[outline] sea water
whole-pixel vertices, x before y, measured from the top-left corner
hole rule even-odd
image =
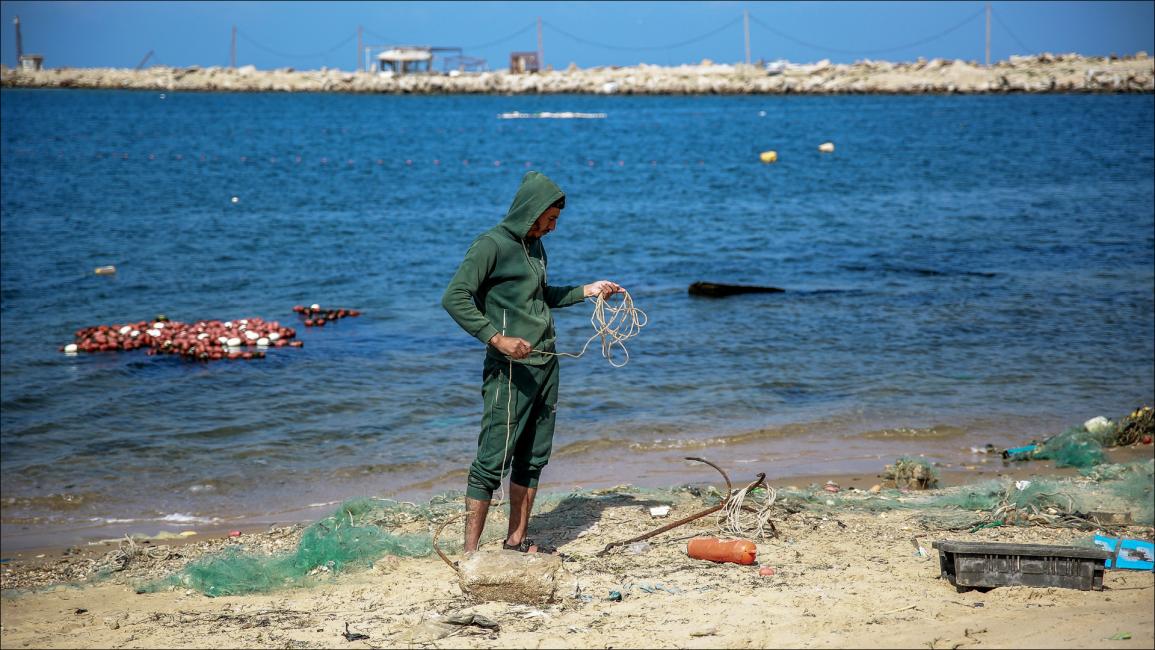
[[[687,452],[728,463],[734,474],[804,475],[837,469],[876,473],[898,453],[926,453],[947,459],[985,441],[1008,447],[1103,414],[1114,418],[1152,400],[1155,381],[1153,96],[1149,95],[867,96],[809,97],[398,96],[9,90],[2,91],[2,196],[0,204],[2,338],[2,523],[6,548],[31,543],[52,531],[74,537],[118,534],[134,527],[188,527],[309,517],[309,507],[364,494],[422,498],[462,486],[480,422],[481,347],[440,308],[441,294],[473,238],[502,218],[525,171],[541,170],[567,191],[567,207],[547,243],[553,284],[618,280],[650,318],[622,369],[600,358],[597,340],[580,360],[564,359],[554,459],[542,480],[558,488],[632,482],[657,486],[717,478],[680,460]],[[180,321],[258,317],[297,325],[303,349],[274,349],[264,361],[204,363],[138,352],[65,355],[58,351],[81,327],[150,319],[161,313]],[[592,333],[589,303],[555,311],[561,351],[577,351]],[[690,296],[686,287],[698,280],[781,287],[786,292],[712,299]],[[364,314],[319,329],[301,327],[294,304],[357,308]],[[605,113],[604,119],[498,119],[513,111]],[[766,150],[778,151],[776,164],[758,162]]]

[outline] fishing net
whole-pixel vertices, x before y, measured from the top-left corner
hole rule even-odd
[[[1039,526],[1088,530],[1105,527],[1088,516],[1092,511],[1130,512],[1137,524],[1151,525],[1152,520],[1155,461],[1125,465],[1101,465],[1077,479],[1036,479],[1015,481],[991,481],[925,492],[894,489],[883,490],[877,494],[854,492],[830,494],[819,488],[807,490],[779,490],[774,508],[779,519],[801,511],[830,517],[846,511],[882,513],[897,511],[911,513],[925,528],[941,530],[976,530],[987,527],[1008,526]]]
[[[1104,484],[1109,491],[1123,502],[1131,506],[1131,511],[1136,522],[1145,525],[1152,525],[1155,521],[1155,460],[1150,460],[1145,463],[1133,463],[1115,467],[1121,467],[1115,471],[1117,478]]]
[[[1082,427],[1073,427],[1044,441],[1032,454],[1035,459],[1052,460],[1056,467],[1088,468],[1103,463],[1105,457],[1103,450],[1104,444],[1112,444],[1114,440],[1114,430],[1106,432],[1091,432]]]
[[[269,592],[285,588],[304,586],[348,570],[369,568],[384,556],[423,557],[433,553],[432,533],[440,523],[463,511],[462,492],[451,492],[434,498],[424,505],[377,498],[362,498],[344,502],[333,514],[305,528],[293,553],[264,553],[238,545],[192,562],[176,574],[138,587],[139,592],[154,592],[176,587],[193,589],[211,597]],[[674,500],[668,490],[663,499],[657,491],[620,486],[613,488],[541,496],[535,503],[535,526],[547,529],[570,524],[572,519],[581,517],[574,511],[591,501],[646,497],[648,502],[669,503]],[[504,510],[495,503],[482,543],[492,542],[505,536]],[[461,552],[461,535],[444,534],[438,541],[440,548],[451,553]]]
[[[389,500],[368,498],[351,500],[341,505],[337,511],[305,529],[294,552],[286,555],[253,553],[239,546],[189,564],[184,570],[169,578],[145,585],[140,591],[157,591],[173,586],[191,588],[210,596],[268,592],[277,589],[302,585],[314,578],[356,567],[368,568],[376,560],[386,555],[409,557],[425,556],[432,552],[431,537],[427,523],[461,510],[460,500],[438,497],[425,506]]]

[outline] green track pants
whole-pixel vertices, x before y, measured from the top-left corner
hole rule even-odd
[[[536,488],[542,469],[548,462],[552,449],[559,380],[559,364],[555,357],[540,367],[493,359],[487,356],[485,360],[482,389],[484,409],[476,457],[469,470],[466,494],[470,498],[488,501],[500,485],[506,471],[510,472],[511,482],[524,487]]]

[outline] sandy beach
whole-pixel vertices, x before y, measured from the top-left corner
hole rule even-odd
[[[948,524],[921,507],[873,512],[863,507],[874,497],[886,500],[932,499],[943,490],[916,493],[885,489],[877,497],[865,487],[841,490],[837,507],[823,508],[823,487],[799,479],[778,485],[782,494],[818,494],[818,499],[783,498],[772,520],[779,535],[759,540],[757,565],[716,564],[687,557],[686,542],[695,535],[719,535],[718,516],[708,516],[650,539],[647,547],[598,553],[608,542],[631,538],[710,505],[711,489],[641,490],[627,486],[579,492],[548,500],[535,515],[530,529],[538,540],[556,545],[567,557],[556,603],[539,605],[476,601],[462,592],[454,572],[434,555],[412,558],[385,557],[333,576],[321,570],[306,586],[255,594],[210,597],[180,585],[140,594],[143,585],[173,575],[191,562],[236,546],[253,555],[288,553],[296,547],[304,527],[296,525],[230,536],[222,531],[189,538],[28,553],[7,563],[4,572],[2,647],[565,647],[1149,647],[1155,639],[1154,586],[1151,572],[1107,571],[1102,592],[1016,586],[960,592],[941,576],[934,541],[951,540],[1085,546],[1093,531],[1039,526],[1005,526],[976,529]],[[1040,464],[1018,464],[998,474],[1001,482],[1023,477],[1069,481],[1072,491],[1081,486],[1068,470],[1064,479]],[[1111,451],[1113,462],[1142,462],[1152,456],[1150,444]],[[1151,526],[1130,526],[1112,531],[1131,538],[1152,539]],[[662,503],[673,507],[667,520],[651,519],[648,507]],[[942,479],[955,486],[980,477],[955,471]],[[460,525],[447,528],[441,543],[451,547],[460,534]],[[494,514],[487,533],[505,529],[504,514]],[[412,521],[405,530],[433,530],[432,522]],[[759,566],[774,568],[772,576],[760,576]],[[845,482],[877,477],[836,477]],[[482,623],[452,625],[447,619]]]

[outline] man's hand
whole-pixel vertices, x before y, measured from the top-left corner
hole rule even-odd
[[[497,333],[488,342],[500,352],[513,359],[522,359],[527,357],[532,351],[532,346],[524,339],[516,337],[510,337]]]
[[[584,286],[584,296],[587,297],[601,296],[604,300],[614,293],[621,293],[625,291],[621,286],[614,282],[606,280],[600,280]]]

